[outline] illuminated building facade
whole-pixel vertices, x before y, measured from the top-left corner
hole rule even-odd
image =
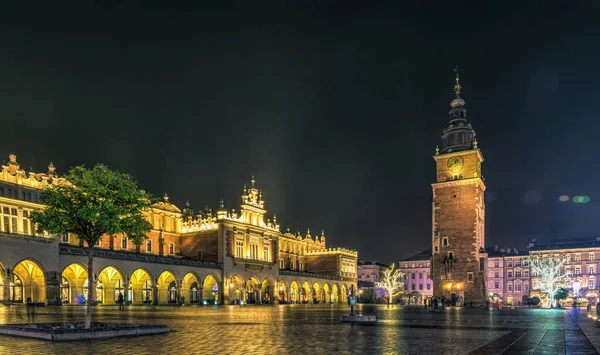
[[[553,244],[543,245],[533,242],[529,246],[529,254],[554,255],[568,255],[568,260],[561,269],[561,273],[567,277],[563,280],[565,287],[570,293],[570,298],[577,298],[581,300],[585,300],[594,305],[598,303],[599,299],[599,279],[600,275],[598,271],[600,256],[600,238],[588,238],[580,239],[556,240]],[[537,296],[544,299],[544,295],[540,291],[536,283],[535,277],[532,276],[531,281],[532,289],[530,293],[531,297]],[[579,286],[579,293],[575,292],[575,283]]]
[[[383,271],[389,267],[389,265],[381,263],[374,261],[360,261],[358,264],[358,287],[363,290],[370,288],[375,288],[375,293],[376,297],[387,297],[388,295],[387,291],[383,288],[377,286],[377,282],[381,281]]]
[[[98,303],[114,304],[120,292],[131,304],[206,303],[256,303],[301,302],[338,303],[346,302],[347,290],[357,282],[357,252],[341,248],[327,248],[324,232],[314,238],[309,232],[304,236],[281,233],[275,217],[265,220],[266,211],[262,193],[257,189],[253,177],[250,188],[244,187],[240,212],[226,210],[222,200],[215,214],[208,208],[196,213],[188,202],[182,210],[170,202],[167,195],[145,213],[153,228],[142,245],[134,245],[125,238],[103,237],[94,250],[94,297]],[[0,173],[0,291],[0,303],[22,303],[29,297],[35,302],[53,305],[85,302],[88,286],[87,251],[76,237],[71,235],[49,236],[37,235],[29,219],[31,211],[45,207],[39,202],[39,193],[47,184],[57,182],[59,178],[51,162],[46,173],[25,172],[20,165],[13,154]]]
[[[400,261],[398,265],[404,275],[404,292],[407,294],[412,294],[415,299],[421,304],[423,300],[433,296],[433,281],[430,274],[431,250],[426,250]]]
[[[475,133],[467,119],[465,102],[460,96],[461,88],[457,72],[455,90],[456,97],[451,103],[449,126],[443,132],[441,149],[436,148],[435,158],[436,166],[436,181],[432,185],[433,190],[432,213],[432,245],[431,272],[433,283],[433,294],[439,297],[444,296],[453,304],[462,304],[466,302],[481,303],[487,299],[485,274],[487,267],[487,256],[484,250],[485,240],[485,211],[484,196],[485,186],[480,168],[484,159],[475,139]]]

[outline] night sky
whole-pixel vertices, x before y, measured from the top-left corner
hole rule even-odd
[[[0,114],[1,120],[0,160],[15,152],[23,169],[43,172],[52,160],[60,173],[74,165],[102,163],[134,176],[141,187],[159,197],[166,192],[179,207],[188,199],[196,210],[207,204],[215,210],[222,195],[228,208],[239,210],[241,188],[253,172],[271,213],[276,213],[283,230],[318,233],[325,228],[328,244],[358,249],[360,260],[394,261],[431,246],[431,187],[434,177],[434,150],[447,123],[454,80],[453,68],[458,64],[469,118],[485,158],[483,170],[487,185],[486,244],[524,248],[533,237],[539,240],[600,236],[600,201],[598,160],[600,119],[600,4],[596,1],[536,1],[508,2],[453,1],[435,2],[369,1],[359,6],[348,1],[273,1],[244,1],[220,8],[184,4],[170,9],[124,1],[78,1],[68,8],[51,1],[0,5]],[[587,204],[558,201],[560,195],[588,195],[592,200]]]

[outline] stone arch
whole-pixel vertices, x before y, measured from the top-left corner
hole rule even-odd
[[[317,282],[315,282],[312,287],[312,301],[317,303],[321,302],[321,293],[322,289],[319,283]]]
[[[276,290],[276,285],[274,279],[268,277],[263,280],[261,287],[261,299],[262,303],[272,303],[275,299],[277,297],[274,297],[277,291]]]
[[[190,303],[200,303],[202,294],[202,289],[200,279],[195,272],[189,272],[182,278],[182,301]]]
[[[129,280],[129,284],[128,301],[132,303],[137,304],[145,303],[150,304],[154,301],[155,297],[154,292],[154,279],[151,273],[147,269],[143,268],[138,268],[132,272]]]
[[[159,304],[176,303],[179,301],[179,283],[177,278],[174,272],[170,270],[164,270],[159,276],[157,280],[157,285],[158,297],[157,301]]]
[[[17,263],[11,272],[10,280],[11,284],[9,294],[10,298],[13,303],[24,303],[29,297],[33,303],[41,303],[46,301],[46,272],[39,262],[31,258],[26,258]]]
[[[235,274],[230,277],[230,280],[228,285],[228,289],[229,301],[232,303],[238,303],[244,301],[245,282],[243,277],[238,274]]]
[[[340,302],[339,288],[337,284],[333,284],[331,290],[331,302],[335,304],[341,303]]]
[[[203,283],[202,292],[202,299],[208,302],[209,301],[215,304],[219,302],[220,296],[220,292],[223,292],[219,288],[219,279],[217,275],[211,273],[211,274],[207,275]]]
[[[301,290],[301,296],[300,296],[302,303],[309,303],[313,301],[312,295],[313,289],[308,282],[304,282],[302,285]]]
[[[300,291],[300,286],[298,282],[294,280],[295,281],[292,281],[289,287],[289,302],[294,303],[302,303]]]
[[[294,301],[291,297],[291,295],[292,291],[288,289],[288,285],[286,281],[284,280],[279,280],[276,287],[277,299],[282,303],[289,303]]]
[[[120,269],[113,265],[107,265],[97,274],[96,281],[97,279],[96,288],[96,300],[98,303],[109,304],[117,304],[119,293],[125,295],[125,288],[124,275]],[[88,287],[86,282],[84,287]]]
[[[328,283],[324,283],[323,285],[322,296],[322,302],[326,304],[332,303],[331,302],[331,288],[329,284]]]
[[[250,304],[250,303],[254,304],[259,302],[259,287],[261,284],[259,280],[256,276],[252,276],[250,277],[249,277],[245,284],[246,284],[246,288],[245,292],[246,302]]]
[[[5,296],[4,293],[4,283],[9,281],[6,280],[6,278],[5,269],[2,263],[0,261],[0,301],[4,301]]]
[[[348,290],[345,284],[342,284],[341,287],[340,298],[340,302],[344,304],[346,304],[348,301],[347,297],[348,293]]]
[[[60,296],[62,304],[84,304],[88,297],[87,290],[88,273],[87,268],[83,263],[77,262],[73,262],[64,268],[61,273]]]

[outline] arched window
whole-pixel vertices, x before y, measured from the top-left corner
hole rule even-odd
[[[146,280],[144,283],[142,291],[143,303],[151,303],[153,295],[152,294],[152,284],[150,280]]]
[[[61,279],[60,292],[61,302],[64,304],[69,304],[71,299],[69,283],[67,279],[63,276]]]
[[[117,279],[115,286],[114,293],[115,291],[115,301],[118,302],[120,293],[123,296],[125,300],[124,290],[121,279]]]
[[[194,281],[190,287],[190,293],[189,300],[190,298],[190,303],[197,303],[200,301],[198,283]]]
[[[175,281],[171,281],[168,287],[169,294],[168,303],[176,303],[177,301],[177,292],[176,283]]]
[[[9,287],[10,297],[13,303],[23,303],[23,287],[21,279],[15,274],[12,274],[12,282],[9,283]]]

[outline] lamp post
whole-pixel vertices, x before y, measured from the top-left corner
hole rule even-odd
[[[579,293],[581,285],[581,281],[580,280],[577,280],[573,281],[574,302],[574,307],[578,306],[577,305],[577,301],[579,297]]]

